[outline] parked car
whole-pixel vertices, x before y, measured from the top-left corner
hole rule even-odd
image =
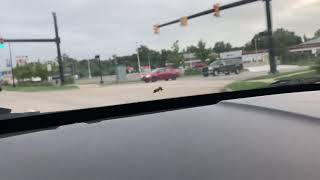
[[[155,69],[150,73],[143,75],[143,77],[141,79],[146,82],[154,82],[160,80],[166,80],[166,81],[170,79],[173,80],[177,80],[175,79],[181,75],[181,74],[179,70],[178,69],[170,68],[159,68]]]
[[[201,63],[197,63],[193,65],[193,68],[196,69],[201,70],[206,67],[207,67],[207,64],[206,63],[200,62]]]
[[[240,58],[236,58],[232,59],[225,59],[217,60],[210,64],[207,68],[203,68],[203,76],[207,77],[208,76],[211,74],[214,76],[216,76],[220,74],[220,73],[224,73],[225,75],[229,75],[230,73],[241,74],[239,73],[243,70],[243,66],[242,61]]]

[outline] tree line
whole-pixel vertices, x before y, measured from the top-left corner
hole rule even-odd
[[[199,40],[197,44],[188,46],[185,48],[180,48],[179,41],[175,41],[169,49],[156,50],[152,49],[145,45],[141,45],[138,49],[140,57],[140,62],[142,66],[146,66],[150,64],[152,68],[163,67],[167,64],[176,67],[184,66],[184,58],[183,54],[189,53],[193,53],[197,59],[199,59],[204,62],[211,62],[215,60],[217,54],[228,51],[237,50],[254,51],[256,48],[260,50],[263,49],[268,49],[268,39],[265,31],[255,34],[251,40],[241,47],[234,47],[231,43],[222,41],[216,42],[213,47],[209,47],[204,40]],[[273,34],[275,53],[283,62],[290,61],[290,57],[288,51],[288,47],[299,44],[305,41],[320,37],[320,29],[315,32],[313,37],[309,38],[304,35],[303,37],[298,36],[295,32],[280,28],[275,30]],[[14,73],[18,80],[24,79],[28,79],[32,77],[41,77],[41,79],[46,80],[48,76],[58,76],[58,66],[55,60],[46,63],[34,62],[21,66],[16,66],[14,69]],[[84,59],[80,60],[67,56],[69,55],[63,54],[63,65],[65,70],[65,74],[72,75],[78,74],[81,77],[88,77],[88,61],[90,61],[91,76],[99,76],[100,74],[99,62],[95,59]],[[105,75],[111,75],[115,74],[115,67],[118,65],[131,66],[138,70],[137,55],[135,52],[134,54],[123,56],[114,55],[110,58],[105,60],[101,60],[102,73]],[[48,72],[47,65],[49,63],[52,67],[52,71]]]

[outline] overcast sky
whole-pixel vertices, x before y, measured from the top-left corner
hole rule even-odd
[[[179,40],[182,47],[196,43],[200,39],[206,41],[208,45],[213,46],[215,42],[223,40],[230,42],[235,46],[243,45],[250,40],[255,33],[266,29],[265,4],[261,1],[249,5],[223,11],[219,19],[210,14],[190,21],[188,27],[182,28],[178,24],[162,28],[160,35],[153,35],[152,26],[157,23],[162,23],[211,8],[214,2],[218,2],[223,5],[237,0],[222,0],[218,1],[206,0],[103,0],[1,0],[0,35],[6,38],[54,38],[53,22],[51,12],[57,12],[60,34],[62,41],[62,52],[80,59],[92,57],[96,54],[101,54],[102,59],[106,59],[114,54],[121,55],[131,54],[135,51],[136,42],[147,45],[154,49],[169,48],[175,40]],[[320,28],[320,0],[272,0],[274,28],[282,27],[296,32],[300,35],[312,36],[315,31]],[[26,55],[34,59],[52,59],[56,57],[56,48],[54,44],[46,43],[41,44],[27,43],[25,44],[12,44],[13,56]],[[7,49],[0,49],[0,66],[9,57]]]

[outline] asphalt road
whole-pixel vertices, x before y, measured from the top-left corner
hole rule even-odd
[[[141,82],[116,84],[101,86],[94,84],[78,84],[79,89],[44,92],[14,92],[4,91],[0,93],[0,107],[9,108],[13,110],[13,112],[29,112],[36,111],[45,112],[60,111],[86,108],[128,103],[170,98],[203,94],[216,93],[220,92],[229,84],[235,81],[239,81],[268,74],[265,72],[245,72],[238,75],[231,74],[227,76],[223,75],[215,77],[211,76],[205,78],[201,76],[184,77],[180,78],[175,81],[160,81],[153,83],[147,83]],[[161,86],[164,90],[161,92],[154,94],[153,90]]]
[[[135,102],[169,98],[202,94],[221,92],[225,86],[233,82],[232,80],[216,80],[212,81],[201,77],[189,79],[187,78],[182,78],[175,81],[160,81],[153,83],[131,83],[100,86],[94,84],[86,85],[79,85],[80,89],[58,91],[42,92],[14,92],[4,91],[0,93],[0,107],[9,108],[13,110],[13,112],[21,112],[34,111],[47,112],[69,110],[103,106]],[[153,90],[159,87],[160,85],[164,90],[161,92],[154,94]]]

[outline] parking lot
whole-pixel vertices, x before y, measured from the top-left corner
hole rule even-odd
[[[195,95],[202,94],[215,93],[223,91],[225,86],[233,82],[268,74],[265,72],[244,72],[243,74],[237,75],[232,74],[228,76],[223,75],[215,77],[211,76],[206,78],[199,76],[184,77],[180,78],[175,81],[160,81],[152,83],[136,82],[131,83],[109,84],[101,86],[97,84],[89,83],[82,83],[78,84],[79,89],[39,92],[20,92],[4,91],[0,93],[0,107],[9,108],[13,110],[13,112],[28,112],[35,111],[46,112],[70,110],[111,105],[160,99]],[[164,90],[158,93],[153,93],[153,90],[161,86]]]

